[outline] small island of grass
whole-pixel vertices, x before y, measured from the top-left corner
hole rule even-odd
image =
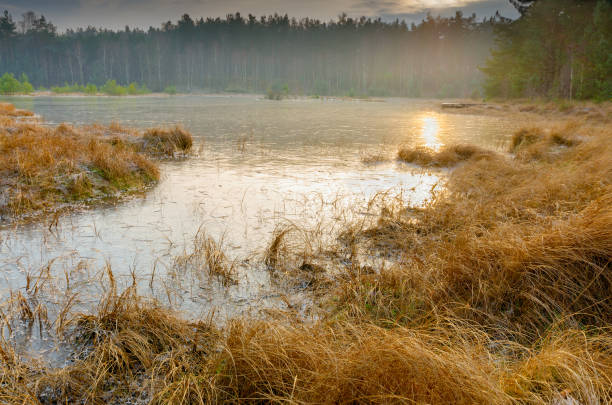
[[[166,128],[155,128],[143,131],[125,127],[114,123],[108,126],[96,124],[80,127],[62,124],[54,128],[46,126],[30,111],[18,110],[11,104],[0,104],[0,223],[42,216],[44,214],[81,205],[91,205],[98,202],[111,200],[144,190],[159,181],[160,173],[155,160],[172,157],[188,151],[192,145],[192,135],[182,127]]]

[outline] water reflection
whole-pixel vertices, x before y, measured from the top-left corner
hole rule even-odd
[[[438,150],[442,144],[439,139],[440,131],[440,118],[438,114],[430,112],[423,115],[420,119],[422,124],[421,135],[423,141],[423,145],[431,149]]]

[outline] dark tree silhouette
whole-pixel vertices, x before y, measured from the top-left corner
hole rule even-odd
[[[519,13],[523,15],[529,8],[531,6],[537,1],[535,0],[509,0],[512,5],[519,11]]]
[[[592,98],[607,100],[612,98],[612,29],[612,2],[608,0],[540,0],[531,2],[521,1],[522,5],[529,8],[518,20],[498,26],[498,45],[483,70],[487,75],[485,90],[489,96],[517,97]]]

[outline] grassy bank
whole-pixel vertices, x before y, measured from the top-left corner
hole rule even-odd
[[[612,101],[597,103],[590,101],[570,101],[565,99],[554,101],[543,99],[539,100],[525,99],[518,99],[516,100],[493,100],[482,102],[476,102],[473,100],[454,100],[459,104],[466,104],[466,108],[450,109],[444,109],[444,113],[490,115],[497,115],[536,119],[541,119],[544,117],[551,122],[570,119],[587,120],[592,123],[610,124],[612,121]]]
[[[54,326],[71,332],[81,350],[64,369],[54,369],[16,355],[7,341],[1,344],[0,401],[12,403],[126,403],[181,403],[256,402],[311,403],[601,404],[612,402],[612,129],[608,123],[578,119],[546,127],[532,127],[516,132],[506,154],[462,146],[435,152],[420,150],[409,161],[415,164],[453,167],[445,186],[424,207],[406,207],[397,202],[384,207],[376,223],[366,227],[347,227],[342,235],[340,255],[347,255],[340,266],[326,269],[330,280],[319,303],[324,310],[315,321],[306,322],[290,311],[271,320],[235,319],[219,330],[209,321],[187,321],[156,303],[137,296],[133,287],[119,293],[109,269],[107,293],[95,313],[67,316]],[[374,268],[360,264],[351,252],[363,250],[375,255],[396,258],[392,266]],[[289,234],[280,232],[275,235],[266,261],[272,272],[283,263],[282,238]],[[14,300],[14,312],[27,322],[35,322],[40,313],[29,300]],[[284,271],[315,271],[300,262]],[[406,150],[399,157],[413,156]]]
[[[94,125],[79,127],[62,124],[54,128],[46,126],[29,112],[15,109],[11,104],[0,104],[0,189],[2,196],[0,200],[0,218],[4,221],[36,216],[81,204],[90,204],[143,190],[159,179],[159,169],[151,158],[173,157],[175,153],[189,150],[192,144],[191,135],[181,128],[153,129],[143,132],[113,124],[109,126]]]

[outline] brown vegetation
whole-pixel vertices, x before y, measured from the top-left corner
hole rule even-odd
[[[22,116],[32,116],[30,112],[16,110],[12,105],[0,104],[0,167],[1,179],[0,218],[5,219],[15,219],[27,215],[38,214],[76,203],[91,202],[125,193],[140,190],[158,180],[159,172],[157,165],[144,155],[162,153],[172,156],[175,150],[187,151],[191,146],[191,138],[188,132],[178,129],[171,131],[151,130],[144,136],[132,129],[123,128],[115,124],[108,127],[97,125],[78,128],[65,124],[52,128],[34,122],[17,120]],[[151,146],[151,139],[157,140]],[[159,134],[156,138],[152,133]]]
[[[445,146],[439,151],[434,151],[426,147],[406,148],[402,148],[398,153],[398,159],[407,163],[416,164],[422,166],[445,167],[450,167],[467,160],[471,159],[478,160],[493,157],[492,153],[481,148],[471,145],[452,145]]]
[[[9,117],[30,117],[34,115],[31,111],[16,109],[14,105],[7,103],[0,103],[0,116]]]
[[[172,128],[153,128],[145,131],[143,138],[144,144],[144,148],[148,151],[163,155],[172,157],[176,151],[184,152],[188,151],[192,148],[193,142],[192,135],[186,130],[180,126],[176,126]]]
[[[287,320],[234,319],[221,331],[207,322],[188,322],[150,302],[137,297],[133,287],[119,295],[112,284],[96,315],[75,315],[69,323],[84,349],[70,366],[58,370],[18,358],[6,342],[0,345],[3,367],[0,373],[0,401],[9,403],[104,402],[132,400],[155,403],[285,402],[290,403],[324,403],[591,404],[612,402],[612,148],[610,128],[575,122],[549,131],[530,128],[515,135],[511,156],[449,147],[457,157],[428,161],[465,162],[451,173],[444,191],[438,192],[427,206],[417,208],[393,206],[384,209],[375,227],[353,232],[352,243],[365,246],[369,252],[396,256],[394,266],[366,271],[355,262],[339,267],[318,321],[301,323],[290,313]],[[293,227],[278,229],[265,256],[268,267],[281,267]],[[212,273],[217,264],[216,246],[202,236],[201,253]],[[20,299],[16,310],[29,320],[37,312]]]
[[[474,104],[470,102],[466,102],[467,107],[458,109],[448,109],[444,111],[445,113],[466,114],[476,114],[497,115],[506,116],[510,115],[517,119],[540,119],[544,116],[549,120],[564,120],[570,118],[579,118],[602,124],[608,124],[612,123],[612,102],[608,102],[596,103],[588,101],[570,101],[563,99],[558,101],[532,100],[516,100],[512,101],[504,100],[499,100],[495,102],[479,104]]]
[[[175,258],[175,265],[180,269],[188,271],[194,271],[197,277],[199,272],[204,271],[210,278],[215,277],[220,280],[223,285],[227,285],[236,284],[236,274],[235,263],[230,263],[223,251],[223,241],[216,241],[205,233],[201,228],[194,237],[193,251],[186,253]]]

